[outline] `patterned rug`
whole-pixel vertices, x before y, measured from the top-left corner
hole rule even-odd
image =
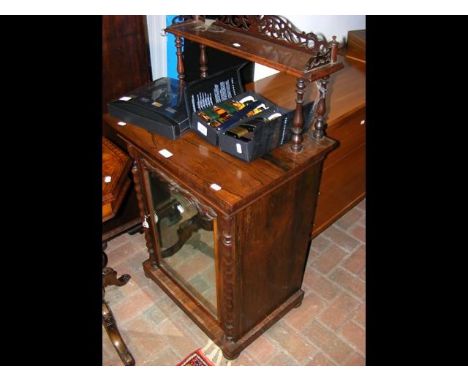
[[[177,366],[215,366],[215,364],[209,360],[203,352],[201,348],[196,350],[186,357],[184,360],[177,364]]]

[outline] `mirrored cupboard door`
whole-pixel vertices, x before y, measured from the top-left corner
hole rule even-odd
[[[144,178],[149,210],[145,220],[147,224],[153,224],[156,234],[157,242],[156,257],[160,267],[195,299],[212,314],[214,318],[218,318],[216,278],[216,214],[210,207],[203,205],[175,182],[156,169],[144,165]]]

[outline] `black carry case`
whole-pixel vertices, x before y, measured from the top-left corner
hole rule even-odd
[[[199,123],[197,116],[197,112],[212,107],[221,102],[235,99],[245,91],[241,80],[240,71],[245,64],[243,64],[232,68],[218,72],[204,79],[197,80],[187,84],[185,91],[185,98],[189,116],[191,129],[210,143],[217,146],[217,138],[218,132],[211,127]]]
[[[124,96],[109,103],[109,114],[123,121],[140,126],[153,133],[161,135],[174,140],[190,129],[194,130],[201,137],[222,150],[248,162],[267,153],[273,149],[291,140],[291,130],[294,111],[287,111],[254,92],[245,92],[241,79],[240,72],[245,63],[219,72],[204,79],[197,80],[187,84],[181,89],[178,80],[164,77],[128,93]],[[257,101],[264,104],[268,109],[252,117],[244,116],[224,128],[218,129],[211,127],[198,118],[197,113],[204,109],[208,109],[221,102],[233,100],[238,101],[251,96]],[[226,130],[255,120],[256,127],[252,139],[247,142],[241,139],[225,134]],[[313,116],[313,101],[303,106],[304,124],[304,131],[308,129]],[[277,119],[261,121],[276,113],[282,114]]]
[[[189,112],[190,128],[205,140],[214,145],[219,146],[222,151],[229,153],[245,161],[249,162],[263,155],[289,141],[292,135],[291,130],[295,110],[289,111],[280,107],[255,92],[245,92],[241,81],[240,72],[244,65],[240,65],[231,69],[225,70],[203,79],[192,82],[188,84],[185,92],[186,102]],[[264,104],[268,109],[252,117],[241,116],[238,120],[239,115],[233,114],[237,122],[233,124],[229,122],[227,127],[223,125],[217,128],[212,127],[197,115],[201,111],[211,108],[221,102],[232,100],[239,101],[251,95],[256,100]],[[242,124],[249,123],[254,120],[257,125],[254,131],[253,139],[247,142],[232,136],[226,135],[226,131]],[[304,132],[309,128],[313,115],[313,101],[303,105]],[[272,120],[259,122],[258,118],[266,119],[277,112],[282,115]],[[238,112],[242,114],[243,108]],[[222,92],[218,90],[224,88]]]
[[[247,97],[251,97],[257,101],[253,103],[251,108],[249,104],[244,108],[233,114],[232,120],[228,121],[217,128],[209,126],[209,124],[199,117],[198,112],[193,113],[191,128],[195,130],[198,134],[210,143],[216,146],[219,146],[219,137],[228,129],[237,125],[241,122],[249,120],[254,117],[246,116],[247,112],[262,104],[268,109],[256,115],[257,117],[269,115],[277,111],[278,107],[270,101],[256,93],[250,92],[244,92],[228,100],[229,101],[240,101]]]
[[[219,135],[219,145],[220,149],[245,161],[249,162],[290,141],[292,134],[291,129],[295,110],[289,111],[277,106],[272,110],[268,110],[254,117],[241,121],[233,127],[245,124],[253,123],[257,125],[253,131],[253,139],[247,142],[227,134],[228,129]],[[304,132],[308,130],[313,118],[313,102],[303,105]],[[281,117],[270,120],[267,118],[275,113],[280,113]]]
[[[134,90],[108,104],[109,114],[127,123],[135,124],[144,128],[153,133],[161,135],[172,140],[176,139],[190,127],[183,89],[180,88],[178,80],[166,77],[163,77],[149,84]]]
[[[240,72],[246,63],[216,73],[206,78],[187,83],[181,88],[178,80],[166,77],[161,78],[149,84],[136,89],[109,103],[109,114],[127,123],[131,123],[142,127],[153,133],[161,135],[174,140],[190,129],[190,118],[194,112],[219,102],[227,100],[244,91],[241,81]]]

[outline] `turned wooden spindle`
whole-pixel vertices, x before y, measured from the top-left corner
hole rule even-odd
[[[332,63],[336,63],[337,61],[338,47],[338,43],[336,40],[336,36],[332,36],[333,41],[331,43],[331,61]]]
[[[235,244],[233,240],[233,233],[234,223],[232,218],[222,217],[219,222],[222,234],[222,239],[223,247],[221,250],[223,254],[221,264],[223,275],[223,285],[222,292],[225,303],[221,312],[223,318],[225,337],[226,342],[228,343],[233,341],[239,336],[235,329],[237,327],[235,317],[235,295],[237,290],[235,281],[236,277],[235,266]],[[230,358],[236,358],[236,354],[232,354]]]
[[[300,152],[303,148],[302,144],[303,140],[303,135],[302,137],[304,119],[303,118],[303,100],[304,90],[306,86],[304,78],[298,78],[296,84],[296,107],[293,122],[293,126],[291,129],[292,133],[292,137],[291,139],[292,143],[291,150],[294,152]]]
[[[147,221],[147,216],[145,206],[143,199],[143,193],[142,188],[140,183],[139,170],[138,166],[136,161],[135,161],[132,168],[132,173],[134,182],[134,186],[136,194],[140,215],[142,222]],[[158,268],[158,263],[148,228],[144,227],[144,235],[149,254],[149,259],[151,264],[154,268]],[[129,147],[129,152],[132,156],[132,147]]]
[[[316,81],[317,85],[319,91],[316,110],[315,111],[315,129],[313,133],[313,138],[317,140],[321,140],[324,136],[325,120],[324,116],[326,111],[326,98],[327,88],[329,79],[329,75],[323,78]]]
[[[208,69],[207,65],[206,46],[202,44],[200,44],[200,77],[204,79],[205,78],[207,77],[207,73]]]
[[[185,83],[185,75],[183,59],[182,48],[182,41],[181,37],[177,36],[176,37],[175,42],[177,58],[177,66],[178,78],[180,82],[180,84],[182,87]]]

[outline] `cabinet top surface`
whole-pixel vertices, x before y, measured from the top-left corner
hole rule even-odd
[[[342,63],[329,64],[306,72],[304,72],[305,67],[312,54],[271,41],[265,41],[253,35],[232,30],[225,29],[221,32],[210,29],[200,29],[201,21],[186,21],[186,22],[169,26],[166,31],[173,34],[216,49],[265,65],[286,73],[295,77],[302,77],[311,81],[338,71],[343,67]]]
[[[129,124],[122,126],[118,125],[119,120],[105,113],[104,120],[125,140],[136,147],[181,185],[197,191],[207,201],[225,213],[229,214],[253,200],[258,196],[312,164],[328,151],[334,147],[335,142],[326,137],[318,143],[307,134],[304,135],[304,150],[297,154],[290,151],[290,144],[286,144],[274,150],[268,154],[249,163],[240,160],[222,151],[217,147],[211,145],[198,136],[194,131],[189,131],[176,140],[170,140],[158,135],[153,135],[146,130],[135,125]],[[159,152],[165,149],[173,155],[167,158]],[[221,189],[217,190],[213,189],[213,184],[218,185]]]
[[[286,144],[274,150],[267,155],[249,163],[244,162],[207,143],[191,131],[174,141],[150,133],[144,129],[130,124],[119,126],[117,119],[107,114],[103,118],[120,135],[129,142],[142,150],[170,174],[191,187],[199,190],[212,204],[229,213],[279,182],[313,162],[317,155],[331,149],[333,141],[326,139],[318,143],[311,139],[308,133],[304,134],[304,150],[296,155],[289,150],[291,144]],[[351,64],[344,60],[344,69],[331,77],[330,92],[330,109],[328,119],[330,125],[365,107],[365,73],[363,67]],[[247,89],[254,91],[285,108],[291,109],[295,106],[294,78],[283,73],[279,73],[248,85]],[[306,87],[305,99],[315,99],[316,90],[313,83]],[[163,149],[169,150],[174,155],[166,159],[158,152]],[[209,187],[214,183],[220,186],[222,190],[216,191]]]

